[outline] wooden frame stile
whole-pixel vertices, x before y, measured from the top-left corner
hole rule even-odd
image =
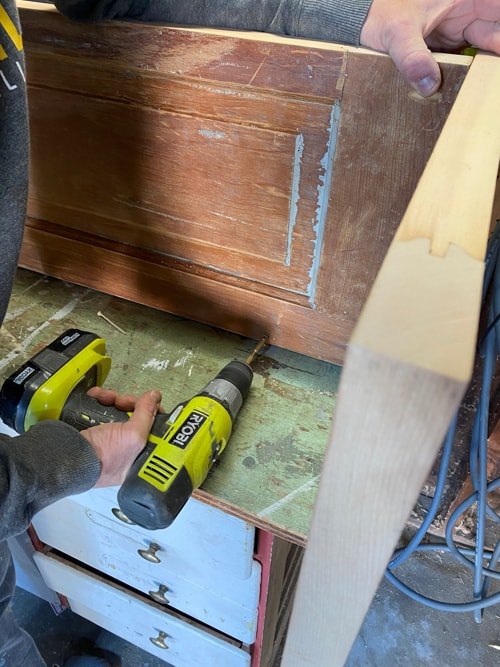
[[[392,243],[354,331],[344,367],[333,428],[324,466],[308,543],[300,576],[282,666],[287,667],[339,667],[344,664],[407,518],[436,455],[450,421],[461,400],[472,371],[480,307],[484,262],[500,154],[500,58],[481,54],[476,56]]]
[[[269,657],[274,641],[276,630],[277,611],[276,607],[278,596],[272,590],[277,588],[275,581],[273,586],[273,579],[277,579],[280,585],[283,580],[286,560],[286,553],[282,554],[280,545],[286,545],[287,543],[275,537],[266,530],[258,530],[256,557],[262,566],[261,590],[257,629],[257,637],[252,649],[252,667],[258,667],[269,664]],[[276,550],[278,546],[279,558],[273,560],[273,554]]]

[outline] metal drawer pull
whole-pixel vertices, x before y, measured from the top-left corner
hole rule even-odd
[[[157,551],[161,550],[160,546],[155,543],[151,543],[149,548],[147,550],[143,549],[138,550],[139,555],[146,560],[152,563],[159,563],[162,561],[156,555]]]
[[[149,591],[148,594],[154,601],[160,604],[169,604],[169,600],[165,597],[165,593],[167,593],[169,589],[166,585],[160,584],[158,591]]]
[[[112,508],[112,512],[115,517],[121,521],[128,524],[135,525],[137,525],[132,521],[118,508]]]
[[[168,635],[163,631],[159,631],[159,633],[158,637],[150,638],[149,638],[152,644],[153,644],[157,647],[163,649],[167,649],[169,648],[167,644],[166,645],[164,639],[166,639]]]

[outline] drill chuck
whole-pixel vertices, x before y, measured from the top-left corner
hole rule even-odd
[[[199,395],[204,396],[209,396],[216,400],[226,407],[234,421],[242,405],[248,394],[253,378],[253,371],[249,364],[245,362],[235,360],[226,365],[218,374],[215,378],[208,383],[202,390]]]

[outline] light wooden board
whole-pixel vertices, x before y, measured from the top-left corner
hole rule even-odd
[[[476,57],[378,275],[351,340],[342,378],[332,435],[324,466],[308,544],[300,577],[283,663],[284,667],[340,667],[344,663],[402,529],[472,373],[485,253],[500,153],[500,58],[483,55]]]

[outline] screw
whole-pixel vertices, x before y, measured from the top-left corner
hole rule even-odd
[[[97,315],[102,318],[106,321],[112,326],[122,333],[122,334],[127,335],[127,332],[125,331],[120,327],[112,321],[105,315],[100,311],[99,312],[98,310]]]

